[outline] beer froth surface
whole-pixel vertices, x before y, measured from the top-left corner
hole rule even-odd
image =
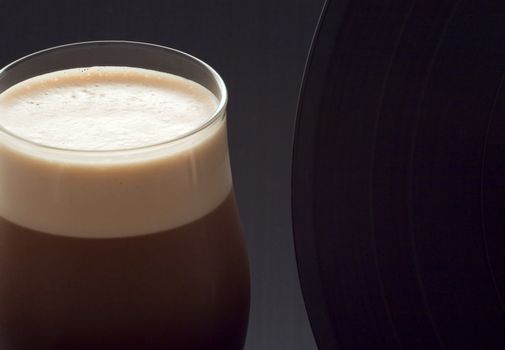
[[[225,123],[222,119],[186,137],[160,146],[127,152],[94,152],[84,156],[82,152],[60,152],[27,144],[5,134],[1,134],[0,155],[0,215],[13,223],[42,232],[75,237],[106,238],[133,236],[163,231],[181,226],[204,216],[217,207],[231,191],[231,180],[226,141]],[[0,94],[0,125],[12,134],[46,146],[83,151],[113,151],[159,144],[192,132],[207,122],[217,108],[217,98],[199,84],[177,76],[143,69],[122,67],[93,67],[54,72],[24,81]]]

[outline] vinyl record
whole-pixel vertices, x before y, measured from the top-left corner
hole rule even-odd
[[[293,221],[298,267],[306,306],[319,349],[505,349],[505,5],[504,1],[424,0],[342,1],[332,0],[327,2],[314,38],[301,90],[294,147],[292,190]]]

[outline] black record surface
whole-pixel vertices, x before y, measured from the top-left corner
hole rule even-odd
[[[505,349],[505,1],[425,0],[339,1],[329,0],[323,12],[307,65],[299,106],[293,161],[293,220],[299,272],[308,313],[320,349]]]

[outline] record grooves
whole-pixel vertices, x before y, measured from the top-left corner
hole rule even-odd
[[[293,220],[298,264],[305,301],[318,345],[322,349],[505,349],[505,83],[505,6],[489,2],[440,0],[438,1],[361,1],[348,2],[328,1],[322,16],[306,69],[298,113],[293,164]]]

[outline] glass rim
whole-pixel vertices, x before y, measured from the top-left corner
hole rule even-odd
[[[120,40],[95,40],[89,41],[75,42],[51,47],[33,52],[15,60],[0,68],[0,77],[19,64],[36,57],[67,48],[100,45],[119,45],[123,44],[157,49],[177,55],[181,56],[199,65],[209,72],[216,83],[221,96],[216,96],[218,103],[217,107],[204,123],[178,136],[157,143],[139,146],[125,148],[105,150],[88,150],[65,148],[52,146],[39,143],[16,134],[6,129],[0,123],[0,133],[8,137],[31,147],[46,151],[79,155],[104,155],[111,156],[134,152],[133,153],[156,150],[162,147],[170,145],[188,138],[205,130],[211,126],[225,114],[228,99],[228,95],[225,83],[217,71],[204,61],[186,52],[162,45],[138,41]],[[140,67],[131,67],[134,68],[142,68]]]

